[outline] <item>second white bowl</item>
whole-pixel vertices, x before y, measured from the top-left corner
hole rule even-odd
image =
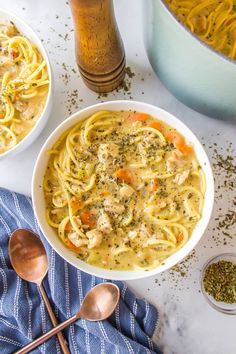
[[[43,58],[46,62],[47,66],[49,81],[48,93],[46,102],[43,110],[37,122],[31,131],[17,144],[14,147],[2,154],[0,154],[0,160],[5,159],[18,153],[26,149],[39,135],[45,126],[50,115],[52,107],[52,92],[53,88],[52,77],[52,72],[48,56],[46,51],[40,39],[29,25],[21,19],[15,15],[11,13],[4,10],[0,9],[0,20],[9,21],[13,21],[19,31],[33,43],[36,45]]]

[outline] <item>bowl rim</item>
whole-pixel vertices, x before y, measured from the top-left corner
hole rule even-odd
[[[79,269],[95,276],[115,280],[131,280],[145,278],[162,272],[171,268],[182,260],[192,251],[203,235],[209,223],[214,203],[214,179],[210,163],[207,155],[201,143],[192,131],[179,119],[170,113],[161,108],[144,102],[129,100],[116,100],[95,104],[78,111],[71,115],[59,125],[49,136],[42,147],[36,160],[33,172],[31,190],[33,207],[35,215],[42,232],[53,249],[65,260]],[[72,252],[63,245],[63,250],[60,250],[60,245],[56,245],[47,234],[46,227],[52,236],[54,232],[54,239],[56,234],[52,228],[48,226],[45,217],[45,209],[44,215],[40,214],[40,207],[38,201],[38,197],[41,192],[42,195],[42,178],[40,181],[38,176],[42,173],[42,169],[41,164],[45,164],[47,158],[45,153],[62,134],[66,130],[73,126],[77,121],[81,120],[97,111],[102,109],[113,110],[135,110],[149,113],[148,110],[156,111],[155,115],[152,114],[153,118],[164,120],[164,122],[169,119],[177,125],[180,125],[194,140],[194,142],[201,151],[202,157],[204,157],[204,164],[202,164],[209,174],[207,177],[207,187],[206,192],[208,195],[207,203],[209,204],[207,210],[205,207],[205,213],[200,222],[201,231],[189,240],[181,249],[176,252],[166,260],[161,265],[154,269],[149,271],[119,271],[109,270],[93,266],[76,258],[71,256]],[[180,130],[180,131],[188,140],[187,136]],[[114,108],[114,106],[120,106],[120,108]],[[163,119],[162,115],[168,117]]]
[[[202,267],[200,274],[200,285],[202,294],[206,301],[211,307],[220,312],[229,315],[236,315],[236,303],[230,304],[225,303],[222,302],[217,302],[211,295],[206,292],[203,281],[205,272],[208,266],[218,260],[225,259],[228,257],[235,258],[235,265],[236,263],[236,253],[230,252],[222,252],[224,253],[217,254],[211,257],[206,261]],[[232,308],[227,308],[228,305],[228,307],[232,306]],[[225,307],[224,308],[224,303],[225,305]],[[219,303],[219,305],[216,304]]]
[[[46,61],[49,79],[49,82],[47,98],[43,109],[36,123],[26,136],[19,142],[14,146],[5,152],[0,155],[0,160],[5,158],[13,153],[14,153],[24,145],[28,143],[27,142],[31,137],[35,131],[38,127],[39,123],[45,114],[47,110],[51,100],[52,94],[52,70],[47,51],[39,37],[33,29],[28,23],[28,22],[19,17],[12,12],[4,9],[0,8],[0,19],[2,14],[6,15],[10,19],[19,23],[24,29],[25,27],[25,32],[20,31],[20,33],[27,37],[28,36],[24,33],[28,30],[30,33],[37,41],[36,45],[44,60]],[[35,41],[30,41],[33,42]]]
[[[161,4],[163,5],[165,9],[169,14],[178,24],[182,29],[183,30],[192,37],[201,45],[207,49],[215,55],[216,55],[221,59],[230,63],[231,64],[236,65],[236,60],[234,60],[230,58],[226,55],[218,51],[202,40],[194,33],[190,31],[191,30],[180,21],[178,19],[175,13],[171,11],[171,10],[165,0],[161,0]]]

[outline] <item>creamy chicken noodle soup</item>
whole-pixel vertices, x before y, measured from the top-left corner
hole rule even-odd
[[[82,260],[96,266],[116,270],[150,270],[160,265],[163,260],[181,248],[189,239],[193,230],[201,217],[205,190],[205,177],[191,144],[187,143],[181,134],[165,123],[147,114],[128,111],[99,111],[65,132],[50,150],[50,157],[44,179],[44,189],[46,204],[46,215],[48,223],[56,230],[60,239],[69,248]]]
[[[20,34],[12,22],[0,22],[0,154],[5,152],[13,147],[25,137],[29,133],[36,123],[44,108],[48,92],[48,74],[46,64],[38,50],[28,39]]]

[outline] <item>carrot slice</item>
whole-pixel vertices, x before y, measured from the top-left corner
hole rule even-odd
[[[12,48],[9,53],[12,58],[15,59],[17,57],[19,53],[16,49]]]
[[[18,92],[15,92],[13,98],[12,96],[12,101],[13,103],[18,100],[19,100],[19,96],[20,97]]]
[[[159,179],[157,178],[153,178],[151,181],[151,185],[150,190],[154,192],[156,192],[158,190],[160,183],[159,184]]]
[[[122,168],[120,169],[118,169],[115,173],[115,177],[129,184],[132,184],[133,182],[133,178],[134,180],[132,173],[128,169]]]
[[[65,227],[65,231],[72,232],[73,230],[73,229],[72,225],[70,221],[68,221]]]
[[[132,122],[140,121],[143,122],[150,118],[150,115],[145,113],[133,113],[129,115],[129,120]]]
[[[166,133],[166,139],[174,144],[175,147],[185,155],[186,155],[192,152],[192,146],[186,144],[184,138],[176,132],[170,131]]]
[[[185,144],[183,137],[176,132],[172,131],[168,131],[166,135],[166,139],[174,144],[177,148]]]
[[[79,247],[76,247],[68,238],[65,242],[66,246],[70,249],[75,250],[79,250]]]
[[[75,213],[79,210],[83,209],[84,205],[84,203],[79,196],[76,196],[72,197],[70,201],[70,205],[72,209],[73,212]]]
[[[192,152],[193,149],[192,146],[186,144],[182,145],[179,149],[183,154],[183,155],[187,155]]]
[[[89,228],[92,228],[96,226],[96,221],[94,215],[88,210],[84,210],[80,215],[80,217],[82,224],[89,226]]]
[[[158,130],[161,131],[163,130],[163,128],[160,122],[158,121],[154,121],[150,123],[149,126],[150,127]]]
[[[182,232],[178,234],[180,235],[177,236],[177,240],[178,242],[182,242],[184,238],[184,236]]]
[[[101,197],[109,196],[110,194],[110,192],[106,190],[104,192],[103,190],[100,194]]]

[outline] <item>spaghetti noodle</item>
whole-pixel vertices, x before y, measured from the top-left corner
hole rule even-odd
[[[170,8],[177,16],[180,21],[184,24],[203,41],[232,59],[236,60],[236,0],[166,0],[166,1]]]

